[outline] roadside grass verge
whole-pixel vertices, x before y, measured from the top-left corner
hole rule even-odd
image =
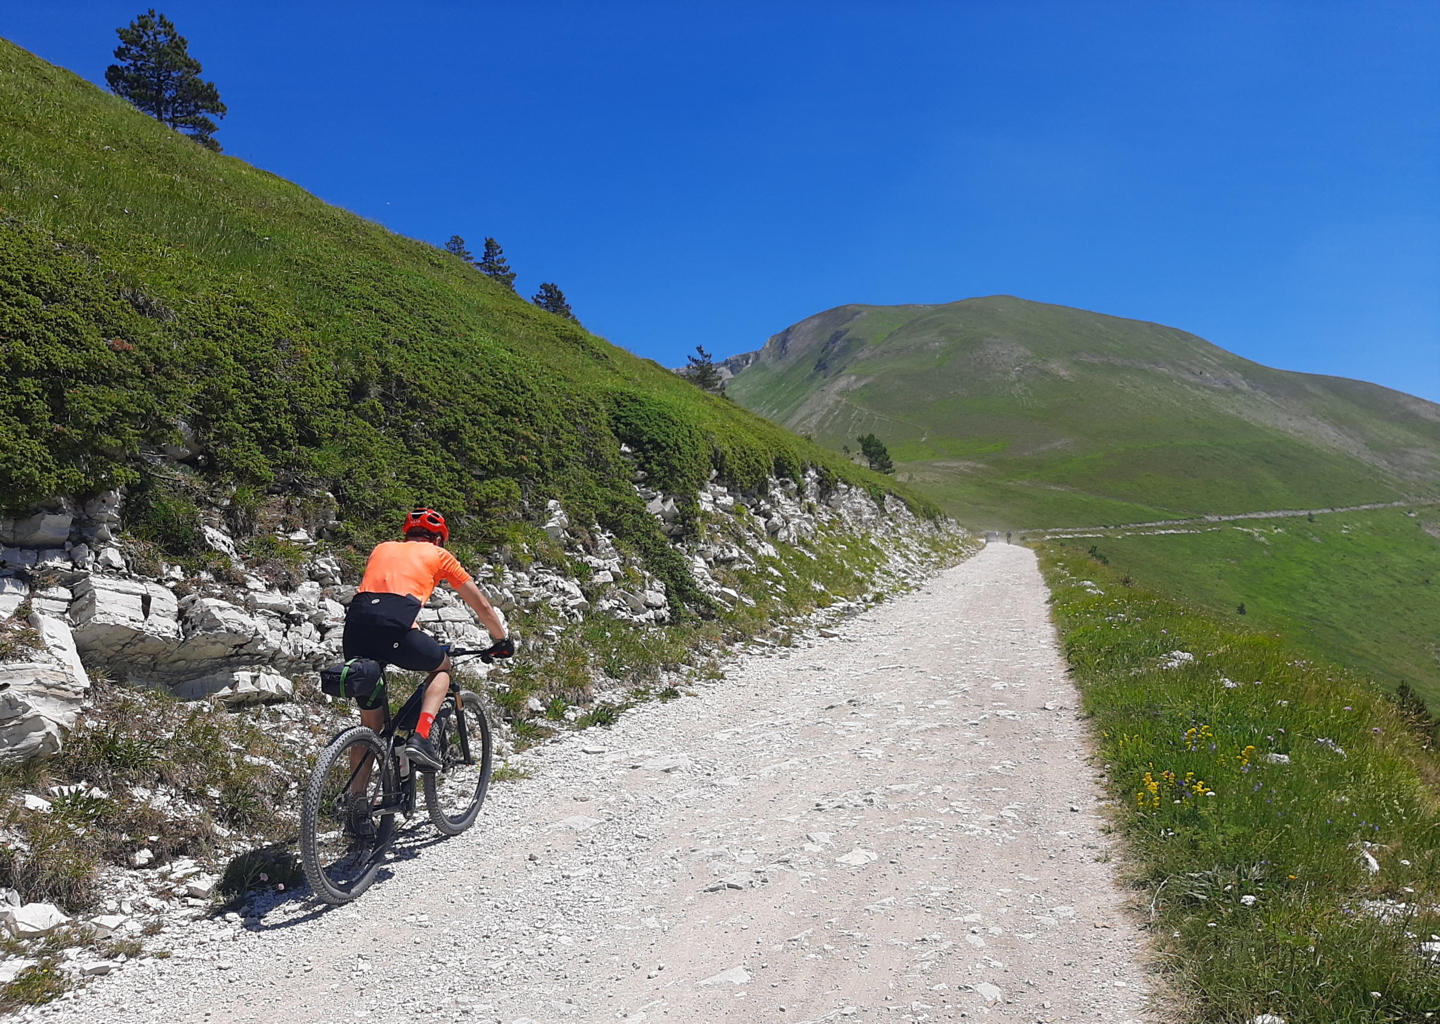
[[[1425,1020],[1440,1008],[1440,969],[1423,943],[1440,942],[1440,804],[1434,787],[1440,768],[1397,704],[1365,678],[1305,657],[1274,633],[1261,633],[1156,594],[1074,548],[1043,544],[1039,550],[1066,656],[1090,718],[1128,852],[1128,880],[1144,908],[1164,970],[1194,999],[1187,1021],[1238,1021],[1268,1013],[1310,1022]]]

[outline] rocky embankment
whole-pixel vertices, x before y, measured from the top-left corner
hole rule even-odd
[[[121,495],[113,491],[82,503],[59,497],[19,519],[0,520],[0,620],[24,611],[34,632],[0,667],[0,760],[56,754],[75,720],[94,674],[132,685],[160,686],[181,700],[212,698],[233,706],[284,701],[293,695],[294,679],[338,658],[345,607],[354,592],[337,557],[305,529],[280,533],[276,540],[305,553],[299,584],[285,591],[247,564],[218,515],[203,527],[206,539],[234,568],[229,583],[206,571],[188,579],[180,566],[161,563],[159,574],[143,575],[126,551],[119,533]],[[800,481],[772,479],[766,494],[735,494],[712,482],[698,496],[702,526],[698,537],[677,542],[700,589],[721,608],[755,601],[741,586],[731,585],[726,576],[776,554],[775,543],[820,547],[845,535],[868,536],[889,558],[874,584],[884,589],[927,570],[937,537],[962,542],[967,534],[954,524],[920,521],[892,497],[881,507],[867,494],[842,484],[824,495],[813,471]],[[672,615],[667,588],[598,526],[575,530],[558,502],[551,501],[543,516],[545,533],[564,546],[574,574],[557,567],[496,557],[489,564],[471,567],[489,598],[506,611],[548,608],[548,621],[564,624],[593,614],[638,624],[666,624]],[[488,640],[467,609],[442,588],[421,614],[422,625],[458,643],[484,644]],[[646,488],[641,480],[636,487],[668,535],[682,532],[676,498]]]

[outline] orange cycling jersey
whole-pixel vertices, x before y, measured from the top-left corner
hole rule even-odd
[[[370,555],[358,593],[406,594],[414,597],[423,605],[430,597],[437,583],[443,579],[456,589],[471,581],[471,577],[452,554],[437,545],[416,541],[393,541],[379,544]]]

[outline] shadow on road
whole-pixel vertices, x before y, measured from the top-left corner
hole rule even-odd
[[[306,882],[291,844],[277,844],[236,856],[227,870],[248,876],[247,881],[263,887],[252,888],[242,897],[217,909],[216,916],[233,910],[244,918],[246,929],[255,932],[282,931],[320,918],[329,911],[345,909],[355,904],[333,906],[317,900]],[[426,850],[448,838],[426,827],[426,822],[418,821],[398,830],[385,860],[370,888],[382,885],[394,876],[392,862],[415,860]],[[292,910],[308,906],[306,912],[271,922],[266,917],[283,908]]]

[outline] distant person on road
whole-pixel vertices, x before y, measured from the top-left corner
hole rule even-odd
[[[454,556],[444,549],[450,535],[444,517],[431,508],[417,508],[405,517],[403,529],[404,541],[381,542],[370,554],[362,582],[347,611],[343,636],[344,658],[367,658],[405,670],[429,673],[419,721],[405,748],[405,755],[421,770],[434,771],[443,766],[429,735],[436,716],[449,688],[451,664],[447,653],[430,634],[417,628],[417,616],[441,579],[447,582],[473,611],[495,642],[487,653],[500,658],[513,656],[515,646],[500,612],[495,609]],[[358,698],[362,724],[378,733],[383,727],[388,700],[387,688],[382,684],[367,698]]]
[[[1012,532],[1007,530],[1006,535],[1007,544],[1011,543]]]

